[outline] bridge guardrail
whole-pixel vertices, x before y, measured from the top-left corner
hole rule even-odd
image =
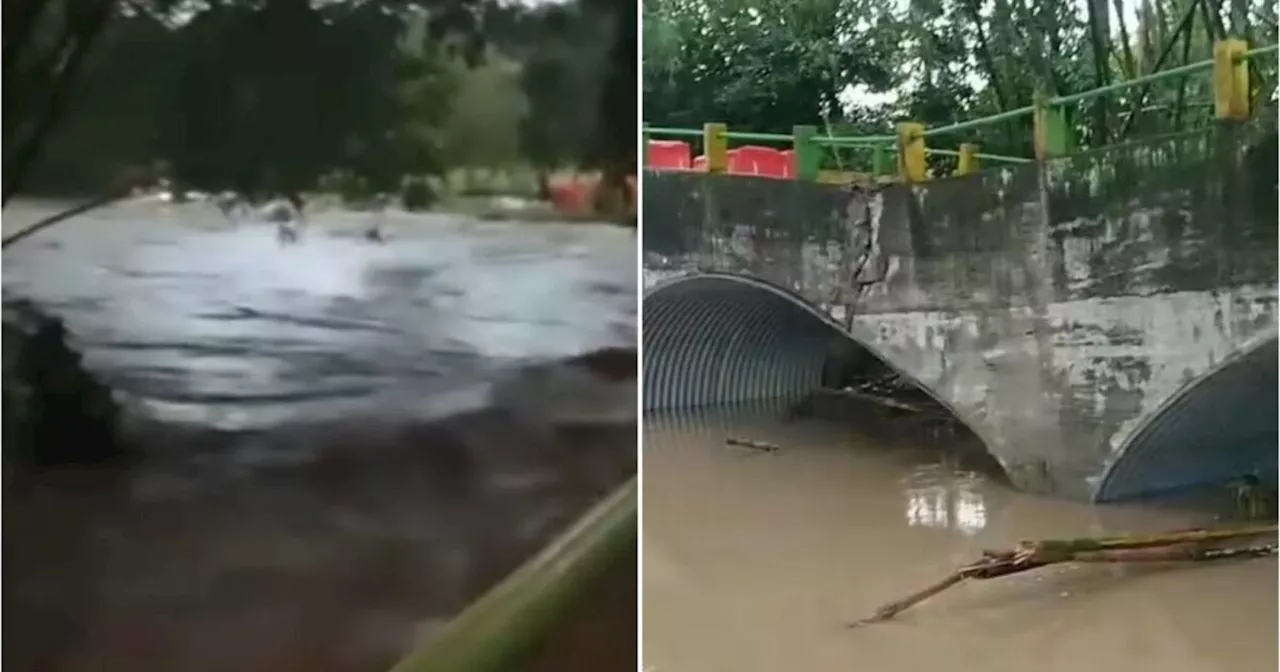
[[[1145,111],[1145,100],[1152,83],[1207,72],[1212,72],[1214,118],[1222,122],[1246,121],[1252,114],[1252,95],[1248,63],[1253,59],[1278,53],[1280,45],[1269,45],[1250,49],[1246,40],[1228,39],[1215,42],[1213,59],[1182,65],[1087,91],[1054,97],[1037,93],[1033,104],[974,120],[930,128],[916,122],[899,122],[894,135],[846,137],[819,135],[816,125],[796,125],[791,134],[730,131],[724,123],[709,122],[700,130],[644,126],[644,165],[649,169],[699,171],[812,181],[844,183],[855,180],[892,181],[923,181],[931,178],[926,157],[932,155],[956,157],[956,175],[975,173],[983,162],[1018,164],[1073,154],[1075,138],[1066,113],[1067,107],[1116,93],[1139,89],[1120,134],[1126,133],[1140,112]],[[961,142],[956,150],[927,147],[927,139],[963,133],[1029,116],[1032,120],[1034,158],[983,153],[977,142]],[[852,149],[872,152],[871,173],[822,170],[823,152],[838,149]],[[702,156],[693,156],[691,143],[654,138],[700,139],[704,150]],[[790,144],[789,150],[751,144],[730,149],[729,142]]]

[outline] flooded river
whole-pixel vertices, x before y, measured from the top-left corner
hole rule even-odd
[[[4,502],[6,670],[75,672],[367,671],[385,669],[417,639],[462,608],[634,471],[634,369],[617,381],[567,359],[601,347],[633,347],[635,324],[634,236],[629,230],[583,225],[488,223],[441,215],[386,214],[384,246],[363,239],[372,214],[316,212],[298,244],[280,248],[271,224],[227,222],[211,205],[164,206],[134,202],[93,213],[45,231],[6,251],[3,264],[5,298],[26,297],[64,318],[89,367],[114,387],[129,410],[136,455],[129,465],[7,474]],[[6,208],[5,233],[49,210],[38,203]],[[622,624],[634,618],[634,599],[615,601]]]
[[[651,672],[798,672],[836,670],[994,672],[1118,670],[1129,672],[1256,672],[1277,667],[1277,566],[1274,557],[1195,566],[1064,566],[955,587],[887,622],[849,630],[848,623],[871,615],[878,607],[924,588],[979,557],[981,550],[1011,548],[1018,540],[1100,535],[1107,532],[1162,531],[1206,523],[1211,514],[1167,508],[1106,508],[1022,495],[928,447],[944,439],[889,439],[814,420],[783,423],[771,412],[744,411],[646,418],[644,452],[644,661]],[[774,453],[725,446],[727,436],[781,445]]]
[[[300,244],[281,248],[271,223],[230,223],[210,204],[170,206],[135,202],[95,212],[36,234],[4,253],[5,296],[21,295],[66,318],[93,368],[115,387],[149,403],[155,411],[237,426],[271,423],[326,404],[378,393],[388,387],[485,376],[518,364],[580,354],[594,348],[633,343],[635,323],[634,235],[609,226],[491,223],[442,215],[386,214],[384,226],[390,241],[383,246],[364,241],[363,233],[375,214],[315,212]],[[51,210],[32,203],[5,209],[5,232]]]

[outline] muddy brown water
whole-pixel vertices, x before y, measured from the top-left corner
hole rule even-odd
[[[904,613],[895,621],[850,629],[845,625],[942,578],[959,565],[975,560],[984,548],[1008,548],[1019,540],[1175,529],[1209,521],[1212,512],[1155,506],[1100,507],[1021,495],[985,475],[960,468],[930,441],[890,439],[819,421],[778,422],[778,414],[756,410],[645,417],[643,470],[644,663],[651,672],[749,672],[861,670],[916,672],[931,669],[995,672],[1110,670],[1165,672],[1250,672],[1277,669],[1277,563],[1273,557],[1190,567],[1067,566],[956,587]],[[724,446],[725,436],[773,442],[783,448],[770,454]]]
[[[565,360],[602,348],[628,348],[634,343],[634,237],[630,231],[585,225],[486,223],[441,215],[388,214],[386,245],[372,245],[360,236],[369,218],[359,213],[316,213],[298,245],[279,247],[271,224],[227,222],[211,207],[125,203],[32,236],[4,254],[5,293],[29,298],[64,318],[90,368],[113,385],[131,410],[130,432],[139,447],[132,463],[101,468],[6,472],[4,499],[4,667],[11,671],[102,672],[373,672],[384,669],[537,550],[635,470],[634,371],[603,361],[620,376],[593,377]],[[599,602],[575,613],[562,636],[541,652],[535,669],[635,669],[635,571],[623,566],[602,580]],[[42,203],[6,209],[5,228],[50,209]]]

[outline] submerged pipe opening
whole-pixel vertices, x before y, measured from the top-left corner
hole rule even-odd
[[[644,407],[646,411],[678,411],[757,404],[778,409],[789,421],[805,418],[852,426],[890,447],[902,444],[930,447],[959,458],[964,467],[1008,481],[1005,471],[970,428],[924,386],[896,368],[872,347],[860,342],[819,309],[793,293],[759,279],[728,274],[703,274],[675,279],[653,287],[644,299],[645,329]]]
[[[822,385],[790,409],[790,419],[807,418],[854,427],[862,434],[891,449],[898,447],[929,448],[950,459],[956,467],[965,471],[975,471],[1004,483],[1010,482],[1007,473],[982,440],[949,408],[937,399],[919,382],[897,370],[870,348],[842,334],[832,336],[823,366]]]
[[[1277,387],[1280,383],[1276,334],[1259,340],[1180,389],[1125,442],[1099,482],[1094,495],[1095,502],[1187,499],[1214,506],[1214,500],[1238,496],[1237,488],[1250,484],[1272,493],[1271,515],[1274,516],[1278,465],[1277,446],[1280,441]]]

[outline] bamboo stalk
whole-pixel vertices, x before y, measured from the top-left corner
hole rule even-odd
[[[1075,555],[1070,561],[1084,563],[1122,563],[1145,562],[1197,561],[1245,557],[1259,557],[1274,554],[1278,547],[1274,545],[1268,545],[1222,549],[1208,549],[1191,544],[1166,548],[1150,548],[1113,551],[1081,552]]]
[[[606,500],[599,503],[562,536],[461,613],[436,637],[425,643],[392,668],[392,672],[508,672],[519,669],[560,626],[573,607],[592,595],[592,587],[608,568],[626,560],[626,553],[636,553],[637,525],[637,481],[634,477]]]
[[[1031,542],[1024,541],[1020,546],[1031,544],[1042,547],[1048,545],[1070,546],[1078,551],[1095,550],[1089,546],[1094,546],[1098,549],[1133,549],[1187,542],[1203,542],[1224,541],[1264,535],[1276,535],[1280,530],[1280,525],[1263,525],[1216,529],[1196,528],[1155,535],[1133,535],[1108,537],[1093,539],[1088,538]]]
[[[1267,535],[1274,537],[1279,527],[1272,525],[1213,530],[1196,528],[1159,535],[1027,541],[1021,541],[1016,549],[1003,551],[984,551],[980,560],[960,568],[938,582],[878,609],[869,617],[850,623],[850,628],[891,619],[906,610],[968,579],[984,580],[1006,576],[1064,562],[1103,563],[1205,561],[1243,557],[1255,557],[1274,554],[1280,546],[1275,543],[1238,548],[1210,548],[1210,544]]]

